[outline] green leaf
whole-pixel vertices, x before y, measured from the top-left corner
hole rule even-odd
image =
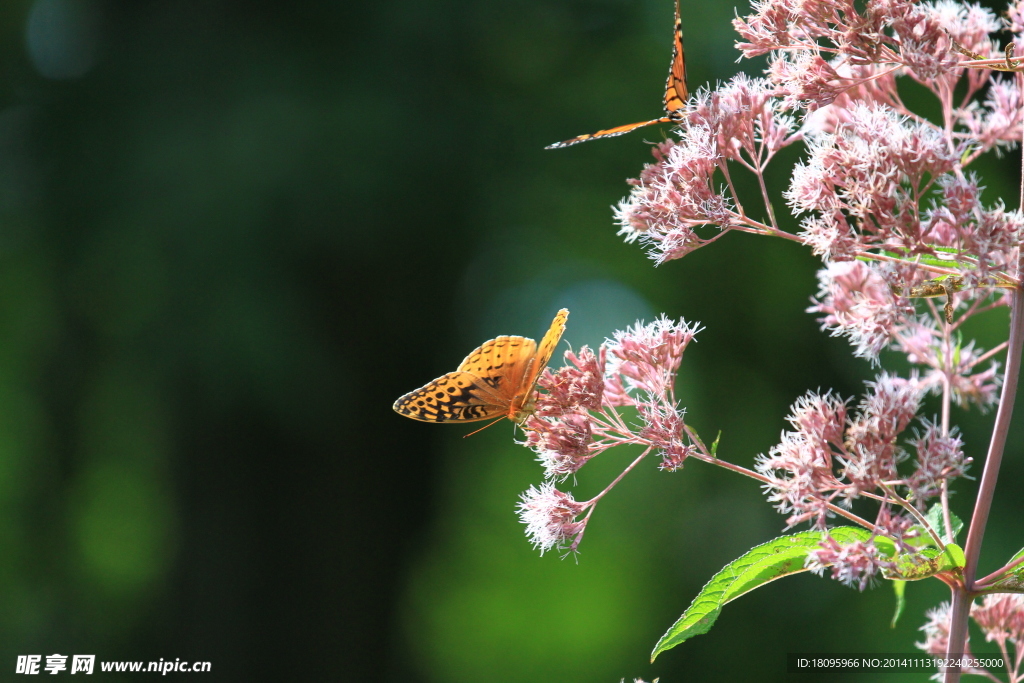
[[[928,512],[926,518],[930,526],[937,532],[944,543],[950,543],[955,541],[957,536],[963,527],[963,522],[954,514],[950,511],[950,522],[953,527],[951,531],[945,527],[945,522],[941,503],[934,503]]]
[[[711,445],[710,452],[713,458],[717,458],[717,450],[721,437],[722,433],[720,429],[715,440]]]
[[[652,661],[660,654],[694,636],[709,632],[725,604],[758,587],[782,577],[806,571],[805,562],[808,552],[818,547],[825,534],[819,531],[808,531],[777,538],[752,549],[726,566],[708,582],[675,624],[660,638],[652,653]],[[839,527],[828,530],[828,534],[841,544],[870,540],[871,532],[857,527]]]
[[[905,593],[906,583],[905,581],[896,579],[891,582],[893,586],[896,602],[895,612],[891,621],[891,628],[895,628],[900,617],[905,607]]]

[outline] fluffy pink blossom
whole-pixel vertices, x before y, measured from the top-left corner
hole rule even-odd
[[[716,139],[716,147],[725,158],[757,166],[763,165],[780,149],[795,141],[793,134],[795,123],[793,117],[781,113],[781,104],[769,83],[763,79],[752,79],[744,74],[738,74],[728,82],[711,91],[701,90],[694,97],[688,111],[688,126],[695,126],[714,132]]]
[[[1007,641],[1011,641],[1019,647],[1024,646],[1024,595],[1018,594],[992,594],[984,597],[981,603],[972,605],[971,616],[985,634],[987,641],[994,641],[1003,644]]]
[[[961,348],[957,364],[950,376],[950,385],[954,402],[964,408],[973,403],[985,410],[997,403],[1002,382],[998,364],[992,362],[986,369],[976,372],[969,371],[975,366],[976,360],[973,342],[967,346]]]
[[[897,88],[896,75],[890,66],[879,64],[854,64],[844,63],[836,66],[835,71],[838,78],[842,79],[842,87],[831,104],[812,109],[805,118],[804,127],[809,134],[834,133],[851,122],[851,112],[856,102],[865,105],[884,106],[896,110],[900,105],[900,98]]]
[[[929,421],[922,421],[923,431],[915,436],[911,444],[916,453],[916,469],[908,479],[908,485],[915,503],[939,495],[942,489],[942,483],[950,479],[963,476],[972,459],[964,455],[962,439],[955,433],[943,435],[940,427]]]
[[[819,288],[816,303],[807,311],[826,314],[819,319],[823,329],[831,330],[833,336],[846,336],[855,346],[857,356],[874,359],[890,340],[901,320],[901,307],[890,286],[877,271],[863,261],[844,261],[830,264],[818,272]]]
[[[1010,2],[1005,14],[1007,25],[1010,31],[1017,34],[1024,34],[1024,0],[1018,0]]]
[[[840,211],[855,219],[861,239],[867,243],[882,243],[902,246],[911,254],[932,248],[922,244],[919,222],[916,217],[918,192],[930,180],[953,170],[958,159],[957,150],[950,150],[940,132],[930,125],[909,121],[885,106],[857,104],[849,111],[850,121],[833,134],[823,133],[808,138],[808,160],[797,164],[786,198],[796,212],[818,211],[824,214]]]
[[[627,468],[627,472],[652,452],[661,457],[660,469],[677,471],[697,449],[690,441],[684,420],[685,411],[675,404],[673,386],[685,349],[700,330],[699,325],[661,317],[648,324],[640,322],[615,334],[595,353],[585,346],[577,354],[566,352],[567,365],[554,371],[547,370],[538,382],[542,392],[535,401],[535,412],[522,424],[526,435],[523,444],[533,449],[544,469],[546,483],[523,494],[519,512],[532,542],[543,552],[555,546],[564,547],[567,540],[573,539],[568,548],[575,550],[582,536],[584,522],[575,521],[582,510],[591,509],[622,478],[622,474],[601,493],[586,503],[576,503],[569,494],[555,490],[551,480],[564,481],[595,457],[614,446],[628,444],[644,446],[643,454]],[[630,425],[616,409],[623,406],[635,407],[640,424]]]
[[[682,360],[683,352],[701,328],[699,323],[691,324],[684,321],[675,321],[663,316],[648,324],[639,323],[622,331],[615,332],[614,338],[606,342],[609,361],[606,373],[623,377],[628,391],[638,390],[652,396],[668,396],[671,392],[675,375]]]
[[[863,591],[874,583],[881,571],[891,566],[891,562],[885,559],[875,544],[870,541],[856,541],[843,545],[828,535],[817,550],[813,550],[807,555],[806,566],[813,572],[821,576],[826,568],[830,569],[832,578],[846,585]]]
[[[555,547],[562,549],[566,547],[566,543],[580,535],[585,527],[585,522],[575,520],[586,508],[586,504],[575,501],[570,493],[561,492],[548,482],[538,487],[532,487],[522,494],[518,509],[520,519],[527,527],[526,531],[531,543],[543,553]]]
[[[604,386],[604,371],[606,350],[602,347],[596,355],[588,346],[582,346],[578,355],[569,350],[564,355],[570,364],[553,373],[548,368],[537,383],[546,392],[538,397],[535,404],[536,414],[542,416],[558,415],[566,411],[578,408],[597,409],[602,405]]]
[[[811,519],[815,528],[825,528],[826,518],[831,515],[828,505],[835,496],[835,491],[843,486],[834,475],[831,449],[817,448],[806,440],[798,433],[784,433],[781,442],[771,449],[768,456],[759,456],[756,462],[757,471],[770,478],[770,483],[765,485],[769,501],[775,503],[779,512],[787,515],[787,528]]]
[[[822,48],[837,52],[854,61],[877,60],[881,46],[890,41],[883,31],[887,20],[904,13],[911,2],[907,0],[888,0],[860,5],[852,0],[758,0],[752,3],[753,14],[733,20],[734,27],[745,41],[736,45],[748,58],[783,48],[813,51]]]
[[[684,423],[682,411],[663,403],[643,402],[638,404],[642,425],[638,433],[639,438],[659,451],[662,457],[661,469],[671,471],[681,469],[685,460],[692,451],[692,446],[687,444],[683,433]]]
[[[562,412],[557,419],[547,419],[533,415],[525,423],[526,435],[525,445],[535,450],[539,460],[545,468],[545,477],[563,479],[577,471],[592,458],[595,452],[592,448],[592,429],[590,417],[584,409],[576,412]]]
[[[768,498],[786,518],[788,528],[807,520],[817,528],[825,528],[827,518],[833,514],[829,507],[833,503],[847,504],[865,492],[887,496],[887,487],[898,486],[906,489],[908,494],[926,494],[945,480],[961,476],[968,461],[963,455],[959,440],[954,437],[941,437],[929,422],[924,423],[924,435],[918,435],[913,443],[918,452],[918,472],[908,481],[903,480],[897,465],[908,457],[898,440],[916,416],[924,389],[919,382],[883,374],[868,384],[868,391],[853,414],[849,414],[847,402],[831,394],[809,393],[796,402],[788,419],[794,430],[783,433],[780,443],[757,459],[756,470],[767,479]],[[875,526],[898,539],[908,527],[907,520],[891,514],[883,506]]]
[[[857,66],[870,63],[902,66],[915,78],[927,84],[943,87],[955,81],[964,71],[958,64],[960,59],[952,49],[954,40],[965,48],[987,56],[993,49],[988,34],[999,27],[992,13],[974,5],[966,6],[944,0],[936,3],[917,3],[910,0],[881,0],[862,4],[847,0],[761,0],[752,4],[754,13],[733,22],[742,40],[737,46],[747,58],[773,52],[779,57],[770,70],[772,80],[787,97],[788,102],[800,101],[809,111],[830,104],[845,86],[838,70],[845,66]],[[987,76],[982,73],[968,75],[975,90]],[[828,63],[822,54],[835,55]]]
[[[951,606],[949,602],[944,602],[937,607],[930,610],[926,613],[927,622],[919,629],[925,633],[925,641],[914,644],[919,648],[930,654],[938,656],[945,656],[947,652]]]
[[[1002,380],[997,362],[990,362],[982,368],[981,352],[973,341],[959,346],[950,354],[931,327],[917,322],[908,328],[909,334],[899,336],[899,348],[905,352],[910,362],[925,366],[929,369],[922,377],[922,384],[934,393],[941,394],[946,388],[947,383],[953,400],[958,406],[967,407],[972,404],[985,411],[997,402]]]
[[[961,29],[954,9],[952,14],[944,10],[952,3],[941,2],[936,4],[924,3],[894,20],[893,29],[899,43],[900,60],[917,80],[928,82],[946,78],[951,80],[959,75],[956,68],[960,58],[952,49],[952,39],[950,29],[956,30],[956,35],[971,36],[971,32]]]
[[[1024,106],[1019,85],[1015,79],[1007,78],[993,78],[986,93],[983,104],[973,100],[964,108],[957,111],[959,119],[969,133],[973,142],[978,148],[975,154],[994,149],[998,152],[1002,150],[1016,145],[1021,139],[1024,119]]]
[[[801,224],[802,231],[799,235],[805,245],[810,246],[815,255],[824,257],[829,261],[835,262],[852,260],[861,248],[856,235],[841,213],[837,212],[805,217]]]
[[[797,399],[787,420],[807,441],[818,448],[841,447],[844,441],[843,432],[847,417],[847,401],[834,397],[830,392],[822,395],[813,392]]]
[[[634,186],[629,196],[615,209],[615,217],[621,228],[619,232],[629,242],[639,239],[648,249],[649,256],[659,264],[681,257],[707,243],[709,239],[700,236],[695,229],[703,225],[728,226],[733,213],[729,202],[715,186],[714,176],[722,156],[718,148],[715,133],[705,126],[688,127],[683,142],[667,143],[653,149],[656,162],[647,166],[639,179],[629,181]]]
[[[770,62],[769,77],[772,83],[780,84],[779,92],[784,93],[783,106],[787,109],[798,109],[803,108],[812,111],[830,105],[853,84],[842,78],[836,67],[816,52],[802,51],[795,54],[781,53]]]
[[[784,433],[780,442],[770,450],[768,456],[760,455],[756,462],[756,470],[771,481],[765,486],[769,501],[775,503],[779,512],[789,515],[786,524],[790,527],[810,519],[817,528],[824,528],[826,519],[830,514],[828,505],[843,487],[834,472],[834,452],[842,448],[842,437],[846,420],[846,403],[830,394],[819,395],[812,392],[798,399],[788,420],[796,430]]]
[[[847,426],[842,472],[843,478],[851,483],[845,494],[854,495],[861,491],[872,491],[881,487],[884,482],[899,478],[897,464],[908,457],[906,453],[897,443],[897,439],[915,417],[923,397],[923,390],[918,382],[882,373],[874,382],[868,382],[869,391],[858,406],[858,415]]]

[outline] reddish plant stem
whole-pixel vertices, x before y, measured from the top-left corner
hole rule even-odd
[[[963,585],[955,588],[953,594],[947,657],[954,658],[964,653],[970,607],[974,597],[975,580],[982,541],[990,510],[1014,405],[1020,370],[1021,352],[1024,345],[1024,297],[1019,289],[1013,294],[1004,382],[991,440],[965,547],[965,566],[963,572]],[[945,683],[959,683],[960,670],[946,670],[944,677]]]

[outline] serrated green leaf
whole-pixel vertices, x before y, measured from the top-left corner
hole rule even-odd
[[[694,636],[709,632],[725,604],[758,587],[782,577],[806,571],[804,564],[809,551],[819,546],[824,534],[818,531],[809,531],[780,537],[752,549],[726,566],[707,583],[679,619],[659,640],[652,653],[652,661],[660,654]],[[828,534],[841,544],[870,540],[870,531],[855,527],[838,527],[829,530]]]
[[[934,503],[927,513],[926,518],[930,526],[937,532],[944,543],[949,543],[954,542],[957,536],[963,527],[963,522],[954,513],[950,512],[950,522],[952,526],[952,530],[946,529],[942,506],[940,503]],[[922,532],[926,533],[922,527]]]
[[[905,596],[906,582],[898,579],[892,581],[892,583],[896,600],[895,612],[891,621],[891,628],[895,628],[900,617],[904,610],[906,601]]]

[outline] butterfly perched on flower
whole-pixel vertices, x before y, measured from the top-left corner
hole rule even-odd
[[[678,0],[676,0],[672,59],[666,85],[664,100],[666,116],[646,121],[614,127],[591,134],[585,134],[547,146],[546,149],[562,148],[590,140],[623,135],[641,127],[662,123],[678,123],[683,119],[685,112],[685,104],[689,94],[685,72],[685,60]]]
[[[564,331],[569,311],[561,308],[539,345],[532,339],[518,336],[501,336],[486,342],[468,355],[455,372],[447,373],[424,386],[399,398],[392,406],[397,413],[417,420],[431,422],[469,422],[505,417],[520,423],[533,412],[535,384],[551,357]]]

